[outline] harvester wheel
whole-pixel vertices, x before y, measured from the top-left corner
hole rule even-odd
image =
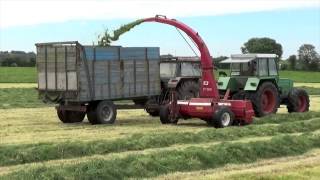
[[[96,108],[90,113],[89,111],[88,114],[88,120],[91,115],[91,118],[90,118],[94,123],[95,124],[112,124],[115,122],[117,114],[117,110],[116,107],[112,101],[109,101],[105,100],[98,103]],[[90,119],[89,121],[91,122]]]
[[[177,90],[177,96],[178,100],[188,100],[192,98],[199,97],[199,83],[193,80],[188,80],[190,81],[185,81],[181,83]]]
[[[170,113],[169,104],[164,105],[160,106],[159,117],[160,115],[160,120],[162,124],[177,124],[178,120],[179,119],[171,119],[170,117]]]
[[[57,114],[60,120],[64,123],[71,123],[82,122],[85,116],[85,112],[75,111],[71,111],[63,110],[59,108],[57,108]]]
[[[288,101],[287,108],[289,113],[294,112],[305,112],[309,111],[310,101],[308,93],[303,89],[300,89],[292,88],[288,96]]]
[[[218,107],[215,111],[213,115],[213,116],[212,120],[209,120],[207,121],[208,125],[215,126],[213,127],[219,128],[223,128],[232,125],[234,120],[234,113],[229,109],[231,108],[225,107]]]
[[[250,93],[248,98],[251,100],[253,107],[256,116],[259,117],[265,116],[274,113],[276,113],[278,108],[280,104],[279,95],[279,93],[275,85],[271,82],[266,82],[262,84],[261,84],[257,91],[254,93]]]

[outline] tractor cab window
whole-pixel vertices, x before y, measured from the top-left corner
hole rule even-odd
[[[160,63],[160,77],[165,78],[171,78],[176,76],[176,65],[178,64],[174,63]]]
[[[193,63],[187,62],[185,63],[181,63],[181,76],[201,76],[200,64],[198,63]]]
[[[252,76],[256,75],[256,61],[250,61],[252,62],[236,63],[232,63],[231,66],[231,76]]]
[[[278,75],[277,68],[276,64],[275,59],[268,59],[269,69],[269,75],[272,76],[277,76]]]
[[[240,76],[240,63],[232,63],[231,66],[231,76]]]
[[[268,76],[268,64],[267,60],[269,59],[260,59],[259,62],[259,76]]]

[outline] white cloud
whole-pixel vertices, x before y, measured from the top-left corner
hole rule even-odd
[[[62,22],[70,20],[85,20],[102,19],[125,18],[140,18],[152,16],[156,14],[164,14],[171,18],[197,16],[220,15],[227,14],[248,12],[267,11],[281,9],[286,9],[308,7],[320,7],[320,0],[235,0],[226,0],[222,1],[208,0],[127,0],[90,0],[86,1],[66,0],[0,0],[0,28],[56,22]]]

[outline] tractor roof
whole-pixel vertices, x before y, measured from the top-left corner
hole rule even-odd
[[[235,55],[231,55],[231,57],[219,63],[244,63],[249,62],[257,58],[275,58],[278,56],[275,54],[233,54]]]

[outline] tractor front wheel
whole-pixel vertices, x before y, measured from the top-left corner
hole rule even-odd
[[[178,120],[179,119],[172,119],[171,115],[170,114],[170,108],[169,104],[164,105],[160,106],[159,117],[160,115],[160,120],[162,124],[177,124]]]
[[[249,98],[251,101],[253,105],[253,108],[257,117],[260,117],[268,115],[274,113],[276,113],[280,103],[278,90],[275,85],[271,82],[266,82],[262,84],[261,84],[257,91],[255,93],[251,93],[249,94]]]
[[[305,112],[309,111],[310,101],[308,93],[305,90],[301,89],[292,88],[292,89],[289,94],[288,98],[288,102],[287,107],[289,113],[294,112]]]
[[[156,99],[154,98],[152,98],[148,100],[145,104],[145,109],[146,111],[149,115],[154,117],[159,116],[159,110],[158,108],[154,108],[151,106],[158,106],[158,103]]]

